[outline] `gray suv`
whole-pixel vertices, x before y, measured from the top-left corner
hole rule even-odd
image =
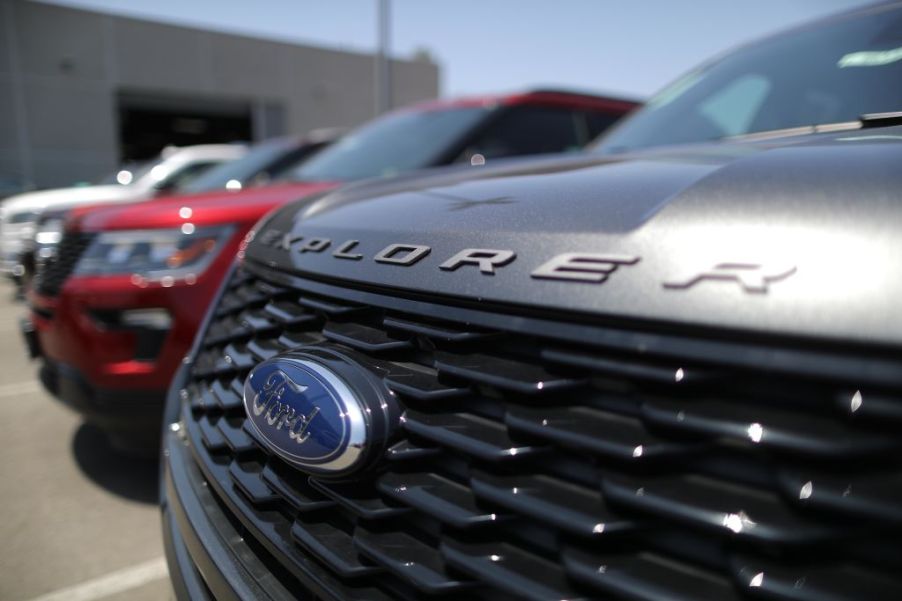
[[[902,96],[902,4],[866,8],[757,42],[695,70],[662,92],[588,154],[363,186],[281,209],[262,222],[222,291],[171,389],[166,418],[162,505],[171,574],[178,596],[216,599],[737,600],[899,600],[902,594],[902,237]]]

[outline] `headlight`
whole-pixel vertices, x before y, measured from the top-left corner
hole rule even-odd
[[[38,246],[51,245],[55,245],[59,243],[62,237],[64,229],[64,219],[49,219],[38,224],[34,237],[34,241]]]
[[[234,226],[196,228],[187,233],[177,230],[128,230],[102,233],[94,239],[76,265],[74,273],[78,275],[99,275],[132,274],[146,280],[170,282],[177,278],[191,279],[200,274],[213,260],[234,231]]]

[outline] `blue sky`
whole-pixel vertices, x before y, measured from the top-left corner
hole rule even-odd
[[[419,48],[427,49],[442,68],[441,94],[456,95],[520,89],[533,86],[559,86],[645,97],[709,56],[755,37],[815,18],[871,2],[864,0],[633,0],[392,0],[392,54],[410,57]],[[51,0],[55,3],[129,16],[282,40],[371,52],[376,46],[376,0]]]

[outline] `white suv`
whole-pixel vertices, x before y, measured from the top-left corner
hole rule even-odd
[[[131,169],[124,168],[97,185],[44,190],[16,195],[5,200],[0,207],[0,272],[13,277],[22,275],[22,268],[18,261],[25,242],[34,235],[36,223],[45,210],[63,210],[85,205],[127,202],[142,200],[164,192],[174,191],[214,165],[239,158],[247,151],[246,146],[238,144],[211,144],[178,148],[169,146],[156,158]]]

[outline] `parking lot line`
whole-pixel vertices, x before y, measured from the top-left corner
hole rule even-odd
[[[157,580],[165,578],[168,574],[165,558],[159,557],[146,562],[122,569],[84,582],[79,584],[57,590],[34,598],[28,601],[91,601],[136,588]]]
[[[35,392],[41,391],[41,385],[35,381],[26,381],[24,382],[19,382],[2,385],[0,385],[0,398],[20,394]]]

